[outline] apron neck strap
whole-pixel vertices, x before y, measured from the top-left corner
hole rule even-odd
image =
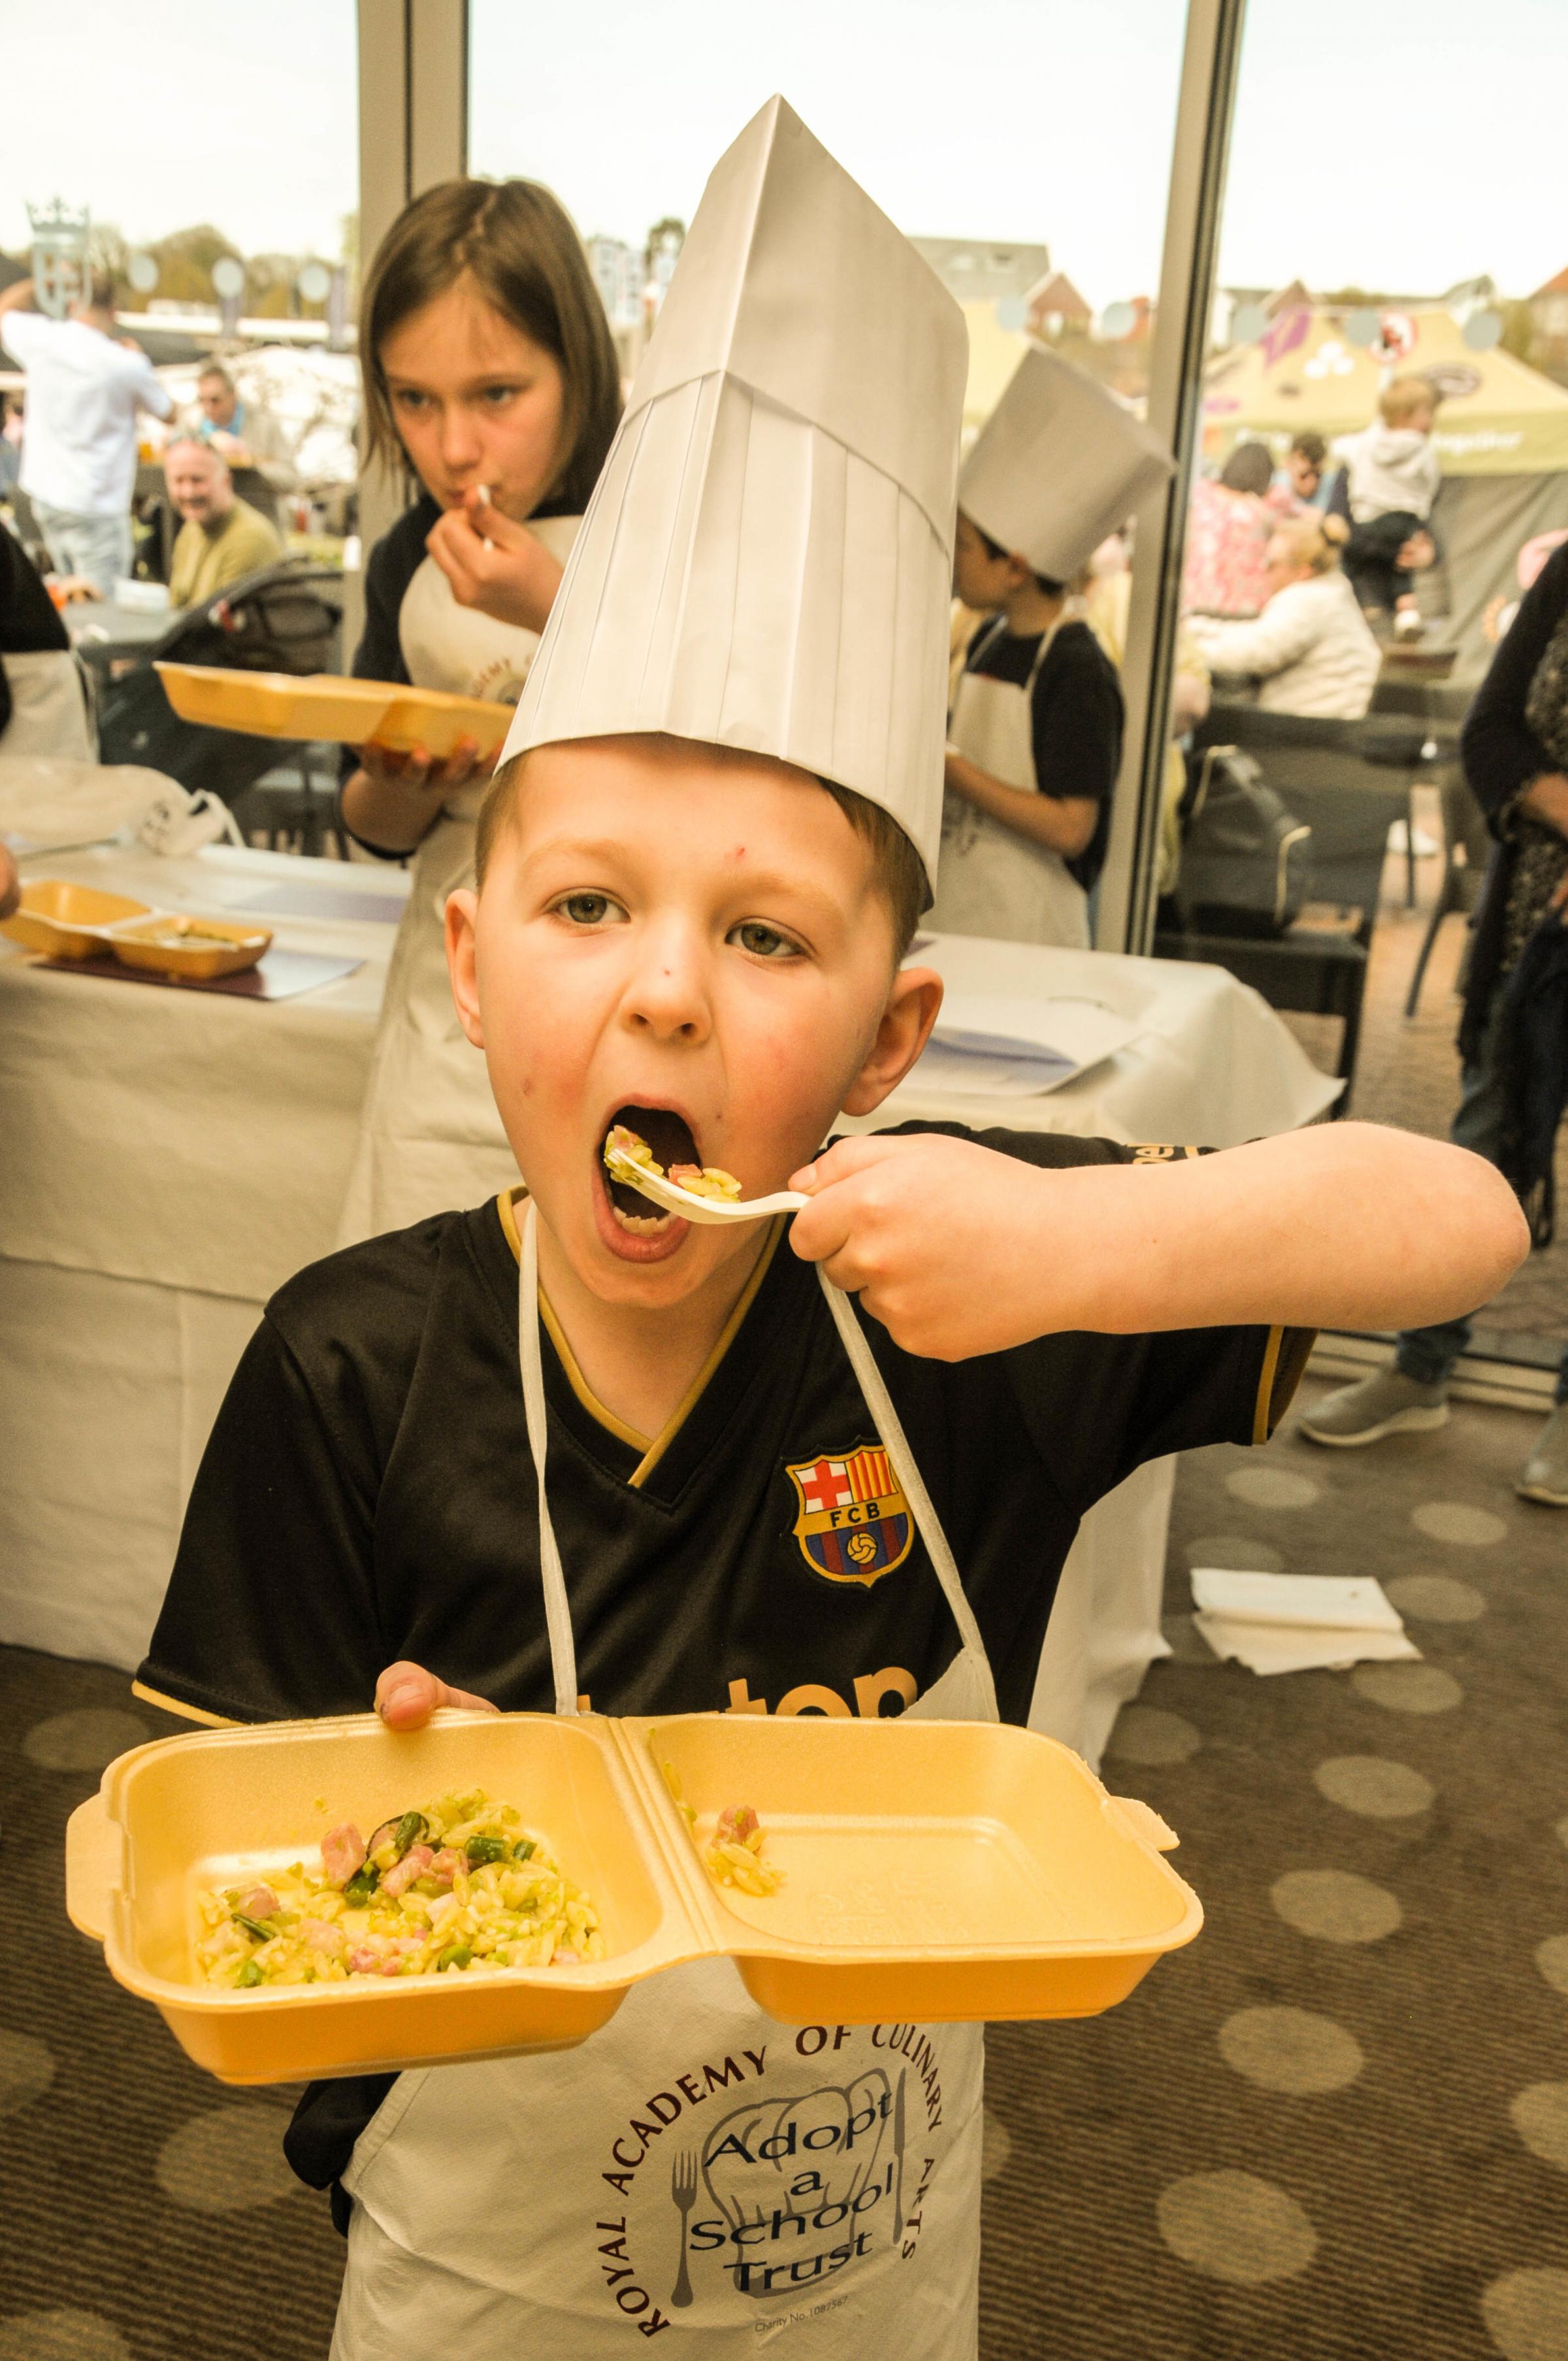
[[[536,1475],[541,1570],[555,1695],[555,1712],[574,1716],[579,1711],[576,1651],[564,1570],[548,1508],[546,1487],[547,1420],[540,1341],[536,1213],[531,1198],[526,1204],[520,1233],[519,1342],[521,1380],[528,1435]]]
[[[818,1277],[830,1312],[863,1393],[889,1463],[907,1501],[958,1628],[963,1654],[970,1662],[989,1718],[996,1719],[994,1685],[980,1630],[944,1532],[883,1380],[849,1299],[818,1268]],[[547,1422],[540,1339],[536,1212],[531,1198],[525,1204],[520,1227],[519,1285],[519,1353],[527,1429],[536,1477],[541,1567],[557,1714],[574,1715],[579,1711],[576,1659],[565,1574],[547,1503],[546,1480]]]
[[[959,1630],[964,1653],[970,1661],[991,1719],[998,1719],[993,1680],[980,1630],[943,1530],[876,1362],[848,1296],[832,1283],[818,1264],[817,1276],[830,1312],[863,1393],[890,1464],[906,1499]]]

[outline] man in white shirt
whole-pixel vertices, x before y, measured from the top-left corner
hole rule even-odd
[[[115,336],[112,287],[106,277],[94,273],[85,297],[61,323],[35,311],[30,278],[0,291],[0,340],[26,371],[26,427],[18,488],[27,495],[58,570],[85,578],[105,598],[131,570],[133,544],[129,512],[137,464],[138,409],[168,419],[175,405],[139,348]]]

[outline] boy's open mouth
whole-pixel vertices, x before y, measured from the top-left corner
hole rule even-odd
[[[692,1131],[685,1119],[671,1109],[629,1104],[616,1110],[598,1142],[598,1159],[608,1201],[618,1227],[635,1235],[658,1235],[678,1219],[626,1182],[612,1176],[603,1164],[604,1143],[613,1129],[621,1125],[646,1142],[656,1162],[667,1171],[673,1164],[700,1165],[701,1159]]]

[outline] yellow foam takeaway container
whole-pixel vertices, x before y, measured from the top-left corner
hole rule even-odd
[[[443,691],[327,675],[298,675],[159,662],[155,664],[174,711],[190,722],[247,734],[361,745],[370,740],[393,751],[409,752],[419,746],[436,759],[448,755],[461,737],[475,740],[481,758],[499,751],[512,720],[511,707]]]
[[[786,2023],[1034,2019],[1091,2015],[1125,1998],[1163,1953],[1190,1942],[1202,1925],[1199,1901],[1161,1856],[1177,1839],[1145,1805],[1111,1796],[1078,1756],[1054,1741],[1014,1726],[696,1715],[630,1719],[442,1712],[423,1732],[390,1733],[373,1716],[205,1732],[148,1744],[119,1758],[69,1823],[67,1907],[124,1986],[158,2007],[190,2057],[227,2082],[264,2083],[569,2047],[593,2034],[641,1979],[693,1959],[729,1954],[757,2004]],[[202,1890],[258,1880],[313,1852],[324,1830],[349,1818],[367,1830],[435,1794],[477,1786],[517,1808],[599,1911],[607,1955],[601,1961],[233,1990],[206,1985],[195,1960]],[[763,1899],[716,1885],[701,1858],[721,1811],[746,1803],[758,1810],[783,1887]],[[672,1775],[697,1817],[693,1833],[671,1798]]]

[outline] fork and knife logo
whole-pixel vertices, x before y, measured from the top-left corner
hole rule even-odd
[[[829,2086],[772,2104],[750,2103],[717,2123],[702,2148],[679,2151],[672,2167],[671,2197],[681,2221],[678,2266],[670,2298],[672,2308],[687,2308],[694,2300],[688,2257],[694,2252],[724,2253],[722,2268],[736,2291],[759,2298],[797,2295],[865,2253],[879,2231],[896,2247],[904,2229],[905,2089],[906,2068],[894,2083],[878,2069],[844,2086]],[[705,2191],[712,2213],[692,2222],[699,2193]]]

